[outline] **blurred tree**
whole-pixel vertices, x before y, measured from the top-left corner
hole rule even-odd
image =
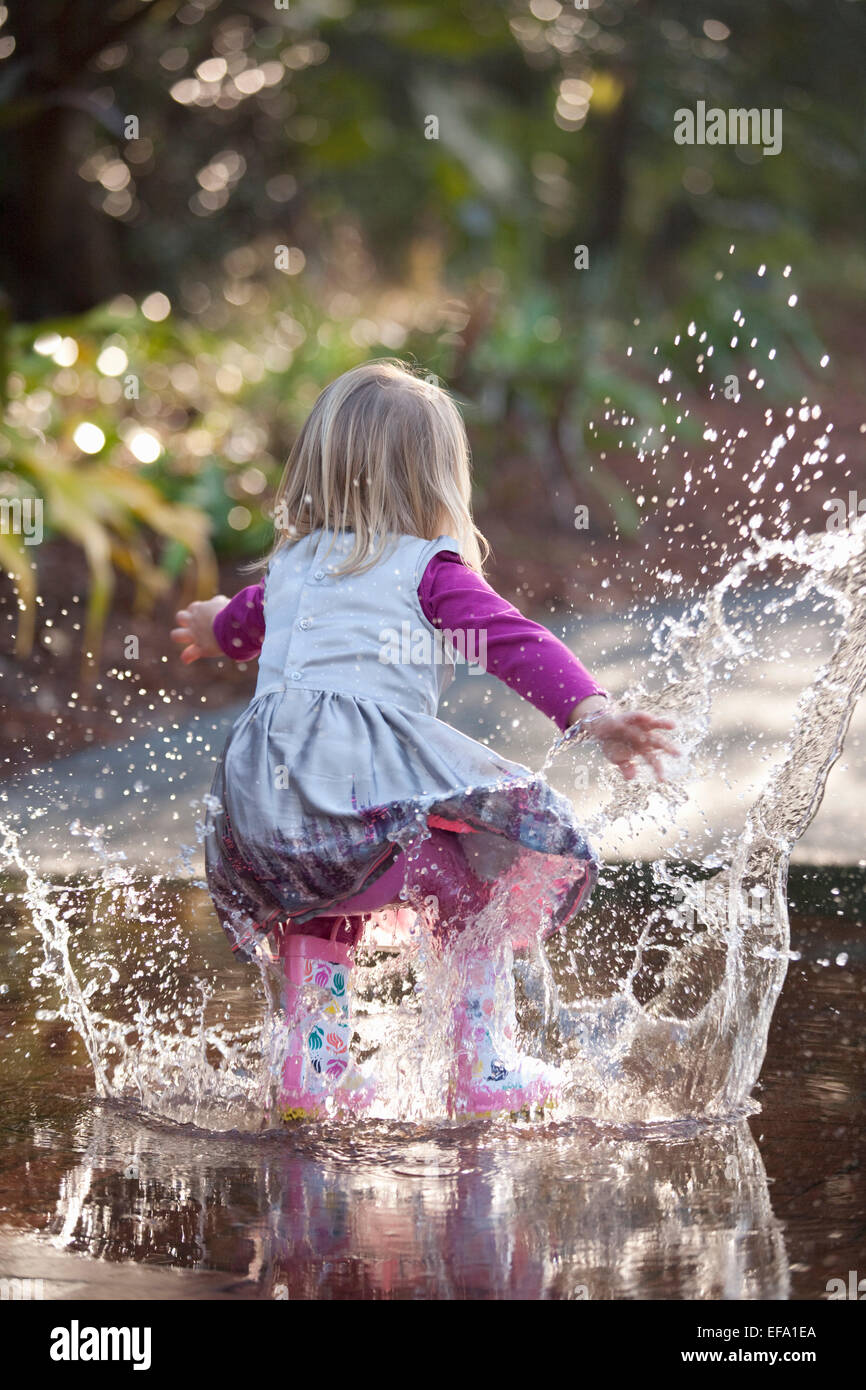
[[[605,449],[639,450],[649,427],[669,422],[673,409],[648,378],[672,367],[691,388],[712,396],[726,372],[755,373],[747,335],[732,334],[733,315],[746,315],[770,394],[797,363],[820,355],[808,312],[790,313],[788,282],[757,269],[795,264],[803,299],[842,318],[866,285],[866,168],[860,70],[866,30],[863,4],[829,0],[818,10],[807,0],[715,0],[710,16],[690,0],[595,0],[585,9],[563,0],[311,0],[280,9],[270,0],[14,0],[0,11],[0,292],[16,329],[0,345],[11,366],[2,487],[31,487],[40,467],[75,474],[86,465],[75,439],[83,422],[97,455],[149,480],[151,519],[160,496],[206,512],[221,552],[252,553],[263,544],[267,495],[280,459],[317,391],[333,375],[373,352],[415,356],[457,388],[470,417],[481,488],[497,484],[503,455],[532,460],[552,525],[570,529],[578,492],[598,499],[600,518],[633,529],[638,517],[628,490],[602,459]],[[751,146],[676,144],[675,111],[697,104],[782,111],[783,148],[772,157]],[[133,563],[127,523],[139,496],[131,484],[114,537],[115,563]],[[124,395],[118,375],[100,365],[107,347],[140,376],[141,400]],[[158,556],[163,571],[176,575],[190,549],[175,535]]]
[[[758,8],[744,0],[719,0],[709,20],[687,0],[599,0],[586,10],[553,0],[369,0],[315,0],[283,10],[262,0],[168,0],[10,0],[0,72],[0,120],[6,145],[0,274],[21,318],[81,310],[120,288],[135,290],[149,278],[168,290],[194,269],[201,274],[254,229],[305,232],[309,260],[342,217],[356,219],[381,276],[400,277],[418,237],[432,239],[455,281],[494,263],[518,283],[562,283],[575,303],[585,291],[572,265],[571,244],[580,239],[598,259],[617,258],[613,298],[677,296],[694,270],[684,254],[735,232],[794,248],[814,260],[825,254],[817,238],[855,239],[864,229],[864,141],[859,68],[866,32],[863,5],[830,0],[818,21],[808,0],[775,0]],[[784,115],[784,152],[775,158],[731,145],[680,147],[673,140],[674,111],[699,100],[720,106],[780,108]],[[140,139],[125,139],[124,118],[139,122]],[[437,139],[424,138],[427,116],[438,120]],[[236,162],[224,171],[218,157],[228,148]]]
[[[96,128],[122,139],[124,122],[116,106],[99,97],[93,62],[111,46],[125,42],[155,7],[137,0],[105,5],[102,0],[40,0],[40,4],[14,3],[11,10],[14,46],[0,68],[0,125],[6,155],[0,203],[0,242],[5,248],[4,280],[20,317],[31,318],[86,309],[128,283],[117,239],[117,227],[92,204],[78,166]]]

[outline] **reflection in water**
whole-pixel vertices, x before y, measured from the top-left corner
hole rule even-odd
[[[620,1299],[624,1298],[783,1299],[789,1296],[788,1265],[781,1231],[772,1211],[764,1166],[746,1123],[651,1139],[570,1126],[535,1130],[418,1131],[370,1125],[348,1137],[338,1128],[256,1140],[150,1128],[110,1106],[88,1113],[86,1153],[63,1175],[51,1228],[57,1244],[114,1262],[129,1260],[224,1270],[248,1280],[263,1298],[411,1298]]]
[[[824,1298],[827,1279],[862,1267],[864,1142],[862,1086],[866,1044],[857,1023],[866,1002],[866,949],[860,924],[866,912],[864,872],[795,873],[793,891],[813,915],[794,917],[796,957],[777,1011],[759,1096],[763,1114],[751,1121],[770,1180],[745,1123],[702,1126],[684,1120],[653,1126],[576,1121],[532,1127],[412,1125],[384,1121],[283,1133],[215,1132],[154,1118],[142,1102],[96,1100],[84,1042],[29,984],[32,930],[24,917],[9,921],[0,1001],[0,1074],[3,1086],[3,1123],[0,1129],[0,1222],[23,1238],[28,1231],[56,1245],[94,1258],[74,1262],[92,1297],[111,1297],[132,1286],[166,1297],[166,1268],[190,1270],[188,1288],[227,1297],[277,1297]],[[237,1029],[257,1019],[240,969],[209,961],[216,942],[201,893],[177,890],[172,903],[190,944],[189,979],[206,969],[221,985],[213,1003],[223,1012],[230,1001]],[[602,960],[610,931],[637,933],[646,915],[637,872],[596,903],[596,956]],[[123,977],[108,984],[113,1008],[127,978],[136,983],[149,938],[122,935]],[[528,1026],[544,1023],[528,996],[522,1005]]]

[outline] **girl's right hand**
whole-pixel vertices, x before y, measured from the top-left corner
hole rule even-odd
[[[206,601],[195,601],[186,609],[177,611],[175,620],[178,625],[171,633],[172,640],[183,647],[179,657],[183,663],[189,664],[202,657],[219,657],[224,655],[213,634],[213,623],[216,616],[230,601],[227,597],[220,595]]]
[[[633,780],[638,772],[637,760],[641,759],[652,768],[657,780],[666,781],[660,753],[680,758],[682,752],[659,731],[675,729],[676,725],[673,720],[660,718],[642,711],[620,713],[602,713],[587,723],[587,734],[600,742],[605,757],[617,767],[626,780]]]

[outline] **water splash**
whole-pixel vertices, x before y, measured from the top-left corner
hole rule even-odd
[[[608,797],[590,819],[589,830],[601,845],[636,824],[676,822],[700,757],[712,759],[709,737],[713,699],[739,666],[757,655],[757,635],[736,612],[736,600],[751,579],[783,575],[762,607],[754,630],[801,602],[824,599],[838,615],[838,634],[832,655],[803,692],[787,749],[746,814],[741,832],[690,867],[663,855],[653,862],[654,904],[633,939],[623,930],[613,944],[605,973],[589,968],[589,919],[577,919],[566,943],[538,949],[516,966],[523,998],[523,1026],[532,1049],[565,1067],[570,1081],[562,1113],[616,1124],[730,1116],[748,1109],[790,954],[785,881],[790,853],[816,813],[866,679],[866,520],[840,532],[760,540],[683,617],[663,619],[654,636],[657,685],[634,686],[628,702],[676,717],[686,771],[671,783],[618,784],[612,771],[598,773]],[[190,969],[188,942],[172,914],[168,881],[158,877],[142,882],[105,843],[104,831],[74,824],[71,832],[87,838],[98,870],[88,882],[55,884],[42,877],[11,828],[2,827],[2,859],[23,881],[21,892],[42,949],[33,980],[56,991],[60,1012],[84,1041],[99,1097],[135,1099],[146,1111],[213,1130],[257,1129],[268,1113],[286,1036],[267,959],[226,1009],[225,989],[211,972]],[[421,1122],[443,1114],[450,1061],[452,1004],[462,986],[460,961],[432,950],[424,932],[412,932],[400,958],[374,951],[359,969],[357,1026],[361,1051],[376,1070],[382,1118]],[[122,918],[139,923],[142,962],[125,983],[120,980],[112,945],[98,934]],[[487,951],[501,951],[510,885],[504,883],[474,929]],[[545,760],[544,771],[571,754],[570,741],[557,741]]]
[[[746,1106],[762,1065],[773,1010],[784,980],[791,948],[785,887],[790,853],[820,807],[830,770],[840,754],[856,703],[866,687],[866,525],[859,523],[847,532],[762,540],[684,618],[666,623],[658,655],[665,668],[680,666],[680,674],[655,691],[636,691],[641,708],[674,715],[685,752],[693,758],[708,735],[716,668],[722,663],[726,674],[754,651],[753,642],[733,627],[724,604],[752,572],[766,572],[773,563],[802,572],[797,585],[765,607],[775,613],[820,593],[834,605],[841,623],[832,656],[800,697],[795,726],[781,760],[746,814],[744,828],[728,848],[726,862],[709,878],[684,873],[674,877],[664,857],[652,866],[657,884],[676,888],[692,922],[675,946],[659,943],[668,957],[652,998],[640,1002],[634,988],[657,920],[646,923],[616,991],[596,1000],[570,975],[571,998],[555,1000],[556,1026],[571,1064],[582,1111],[610,1121],[625,1113],[647,1120],[729,1115]],[[617,788],[589,828],[603,840],[618,825],[649,813],[651,800],[660,797],[672,821],[684,801],[684,783]],[[542,965],[536,972],[550,991],[551,975]]]
[[[0,824],[2,860],[24,881],[20,894],[36,933],[41,959],[33,963],[32,984],[53,989],[59,1016],[70,1023],[85,1045],[99,1098],[133,1098],[146,1110],[178,1122],[187,1120],[218,1129],[249,1126],[250,1116],[266,1102],[263,1065],[276,1017],[272,999],[267,994],[265,1015],[230,1026],[224,1017],[211,1018],[217,985],[198,974],[182,981],[190,947],[164,900],[163,880],[137,881],[121,856],[107,852],[100,827],[90,830],[74,822],[70,832],[86,837],[98,867],[93,877],[78,883],[56,885],[44,878],[22,849],[17,831]],[[124,960],[124,980],[114,964],[122,955],[116,935],[110,945],[97,939],[104,927],[117,928],[132,920],[140,929],[141,962]]]

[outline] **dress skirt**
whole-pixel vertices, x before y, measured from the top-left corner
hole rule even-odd
[[[208,804],[206,850],[208,886],[233,950],[252,960],[262,939],[289,921],[295,926],[329,911],[371,886],[399,856],[425,837],[429,823],[467,833],[463,843],[476,876],[502,886],[512,945],[526,945],[565,924],[587,901],[597,877],[597,860],[570,802],[525,767],[509,761],[433,716],[341,692],[291,688],[269,691],[255,698],[235,723],[215,775]]]

